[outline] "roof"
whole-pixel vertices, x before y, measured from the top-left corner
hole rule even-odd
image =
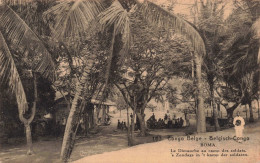
[[[95,99],[91,99],[91,103],[94,104],[100,104],[100,103],[103,105],[112,106],[116,106],[116,104],[110,100],[107,100],[101,103],[102,102],[99,100]],[[59,103],[65,100],[63,96],[55,100],[55,104]],[[65,96],[67,96],[66,94]]]

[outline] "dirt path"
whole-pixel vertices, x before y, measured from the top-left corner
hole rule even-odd
[[[180,141],[176,140],[172,141],[166,140],[160,142],[144,144],[121,150],[117,151],[109,152],[97,155],[89,156],[79,160],[75,161],[75,163],[82,163],[86,162],[91,163],[93,162],[98,163],[104,163],[102,162],[111,163],[144,163],[149,162],[149,163],[172,162],[183,162],[192,163],[201,162],[220,163],[224,162],[235,163],[260,163],[260,121],[258,123],[247,125],[244,131],[244,137],[250,140],[245,139],[242,143],[238,143],[232,139],[228,140],[229,139],[223,140],[223,138],[231,137],[233,138],[235,132],[233,128],[222,131],[216,132],[210,132],[198,135],[193,135],[189,137],[190,138],[195,138],[195,140],[187,140],[189,138],[187,136],[175,136],[176,139],[180,138]],[[214,140],[209,140],[210,136],[217,138]],[[201,143],[208,144],[202,146]],[[196,141],[196,139],[201,139],[203,140]],[[182,141],[181,139],[185,139]]]
[[[82,138],[83,137],[79,137],[76,142],[75,147],[71,156],[71,161],[78,160],[84,158],[95,158],[98,156],[102,156],[102,153],[105,154],[112,151],[115,153],[120,150],[127,150],[130,154],[133,149],[138,148],[142,148],[142,144],[135,147],[128,148],[127,143],[127,138],[126,131],[115,131],[116,127],[115,122],[110,126],[104,126],[100,127],[101,131],[99,133]],[[14,145],[3,148],[0,149],[0,162],[7,163],[44,163],[59,162],[59,157],[62,140],[62,138],[54,139],[56,138],[43,138],[33,143],[35,154],[27,157],[26,152],[26,146],[22,144],[14,146]],[[162,135],[165,139],[170,135],[175,136],[184,136],[187,129],[179,129],[167,130],[164,129],[160,130],[152,130],[150,133],[154,135]],[[250,144],[255,147],[257,143],[260,144],[258,139],[254,140],[254,136],[256,133],[260,134],[260,125],[258,122],[258,126],[250,125],[246,127],[245,132],[247,135],[251,135],[250,140],[245,143]],[[170,141],[166,140],[158,143],[160,148],[167,149],[169,155],[169,147],[162,147],[166,144],[160,144],[164,142],[169,145],[179,147],[177,146],[185,147],[183,143],[173,142],[168,143]],[[152,143],[152,135],[144,138],[138,138],[140,142],[145,143],[149,146],[154,144],[157,149],[158,147],[157,143]],[[229,129],[216,133],[222,135],[229,135],[234,133],[233,129]],[[188,146],[199,146],[199,142],[192,142],[195,143]],[[214,133],[206,133],[204,136],[212,135]],[[220,146],[222,142],[216,142],[217,146]]]
[[[108,126],[99,126],[100,131],[96,134],[90,135],[86,137],[78,137],[71,157],[71,162],[91,155],[100,154],[106,152],[115,151],[123,149],[128,148],[127,136],[126,131],[116,130],[116,124],[112,122],[112,125]],[[26,156],[26,147],[24,139],[23,144],[17,145],[10,145],[6,147],[0,149],[0,161],[7,163],[38,163],[36,162],[42,163],[59,162],[59,158],[60,150],[62,142],[62,138],[44,137],[33,143],[33,146],[35,154],[30,156]],[[167,135],[185,135],[181,130],[153,130],[150,134],[156,135],[165,133]],[[137,137],[138,143],[148,143],[153,142],[152,135],[145,137]]]

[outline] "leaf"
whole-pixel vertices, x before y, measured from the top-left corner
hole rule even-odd
[[[162,27],[168,30],[173,29],[177,32],[184,36],[187,40],[191,42],[192,46],[194,49],[198,54],[198,55],[202,56],[206,55],[204,42],[197,30],[187,21],[177,16],[170,13],[162,8],[151,2],[147,1],[142,4],[142,5],[139,10],[140,11],[141,11],[144,18],[153,26]]]
[[[128,50],[130,46],[131,36],[130,37],[131,32],[130,29],[130,24],[129,13],[124,9],[120,3],[117,0],[113,2],[112,5],[101,13],[98,16],[100,24],[102,25],[102,29],[104,30],[112,26],[114,26],[115,30],[115,34],[122,34],[122,36],[124,44],[121,54],[124,55]]]
[[[24,113],[28,108],[26,97],[22,83],[15,64],[12,56],[4,38],[1,32],[0,33],[0,84],[5,83],[7,83],[9,87],[8,87],[16,96],[19,112],[20,113]]]
[[[55,38],[59,40],[80,38],[84,36],[88,30],[89,24],[101,11],[103,7],[102,6],[100,1],[96,0],[74,0],[70,1],[62,1],[45,12],[43,16],[45,17],[51,15],[53,15],[56,23],[55,22],[53,34]]]
[[[30,58],[31,60],[32,58],[32,71],[40,73],[44,77],[49,79],[50,81],[54,81],[55,79],[55,66],[50,54],[40,39],[28,26],[9,6],[3,5],[1,6],[0,7],[0,25],[2,33],[5,37],[10,43],[13,47],[18,47],[18,48],[14,50],[19,50],[20,57],[26,53],[29,52]]]

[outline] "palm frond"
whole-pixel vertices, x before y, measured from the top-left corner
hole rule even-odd
[[[257,38],[260,39],[260,18],[258,18],[254,23],[252,27],[253,31],[254,31]]]
[[[153,26],[164,27],[162,28],[169,29],[173,29],[178,33],[182,35],[189,41],[190,41],[194,49],[198,54],[202,56],[206,54],[204,42],[197,30],[187,21],[175,15],[170,13],[157,5],[151,2],[147,1],[145,1],[141,6],[139,10],[141,11],[144,18]]]
[[[8,84],[8,88],[16,95],[17,104],[18,104],[19,113],[24,113],[28,108],[26,97],[22,83],[20,78],[14,61],[9,49],[3,36],[1,32],[0,33],[0,78],[0,84]]]
[[[94,19],[95,18],[97,14],[99,14],[103,7],[102,6],[101,2],[98,0],[73,0],[71,1],[62,1],[48,10],[44,13],[44,17],[50,15],[54,16],[55,22],[54,29],[53,33],[55,38],[59,40],[71,38],[80,38],[85,35],[89,25],[90,21]]]
[[[102,26],[102,30],[107,29],[107,27],[109,27],[113,26],[115,31],[115,35],[120,34],[122,34],[122,36],[124,44],[123,49],[122,47],[123,54],[126,53],[130,46],[131,37],[130,34],[130,24],[129,13],[124,9],[120,3],[117,0],[113,2],[111,6],[101,13],[100,13],[99,17],[99,21]]]
[[[20,47],[15,50],[19,49],[19,54],[22,54],[21,55],[26,52],[29,52],[30,58],[32,62],[32,70],[39,73],[50,80],[53,81],[55,80],[55,66],[53,62],[50,54],[40,39],[30,28],[9,6],[5,5],[4,6],[0,6],[0,28],[3,34],[13,47]]]
[[[18,5],[16,4],[21,5],[26,5],[26,4],[31,2],[34,0],[2,0],[2,4],[3,3],[7,5]]]
[[[253,25],[252,28],[255,34],[256,38],[257,38],[259,43],[259,47],[257,48],[259,48],[258,53],[257,63],[260,64],[260,18],[258,18]]]

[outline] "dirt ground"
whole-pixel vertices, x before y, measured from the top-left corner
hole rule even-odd
[[[116,130],[117,120],[126,121],[126,113],[124,112],[120,117],[119,113],[115,114],[110,113],[113,117],[112,120],[112,124],[109,126],[99,126],[100,131],[96,134],[92,134],[85,137],[78,136],[76,142],[70,161],[73,161],[87,158],[95,156],[99,156],[99,154],[103,154],[114,151],[118,151],[135,148],[140,146],[133,147],[129,148],[127,144],[127,136],[126,131]],[[0,149],[0,162],[7,163],[41,163],[60,162],[59,159],[60,150],[62,142],[62,138],[43,137],[38,139],[38,140],[33,142],[33,146],[35,154],[28,156],[26,154],[26,147],[24,138],[20,139],[16,142],[7,146],[2,146]],[[176,129],[168,129],[152,130],[149,132],[151,135],[144,137],[136,137],[138,144],[157,144],[155,143],[150,143],[153,142],[153,135],[161,135],[162,139],[166,139],[170,136],[184,136],[188,133],[195,131],[195,123],[191,121],[192,125],[188,128]],[[233,129],[229,129],[220,132],[228,133],[233,132]],[[250,131],[253,135],[257,130],[259,134],[259,128]],[[147,116],[149,117],[149,113]]]
[[[89,156],[75,161],[75,163],[104,163],[102,162],[111,163],[152,163],[171,162],[194,163],[200,162],[211,163],[260,163],[260,122],[256,123],[247,125],[244,130],[244,136],[246,139],[240,143],[232,139],[228,140],[220,139],[220,138],[234,137],[235,133],[234,129],[232,128],[217,132],[209,132],[202,134],[198,135],[194,134],[189,137],[195,137],[195,140],[189,140],[188,141],[188,136],[173,136],[176,138],[185,139],[180,141],[171,139],[158,142],[139,145],[118,151],[108,152],[101,154]],[[208,139],[212,136],[219,139],[213,140]],[[203,140],[195,141],[200,138]]]

